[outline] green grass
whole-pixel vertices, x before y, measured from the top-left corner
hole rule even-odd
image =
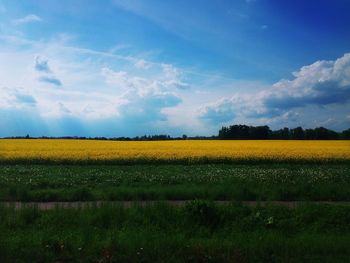
[[[0,201],[74,201],[109,200],[180,200],[197,198],[215,200],[282,200],[291,201],[295,200],[334,201],[350,201],[350,164],[280,164],[258,164],[254,165],[234,164],[198,164],[192,165],[170,164],[155,165],[149,164],[127,165],[28,165],[21,164],[13,165],[0,165]]]
[[[18,209],[0,207],[0,262],[7,262],[206,262],[347,262],[350,257],[349,245],[350,241],[350,206],[306,205],[291,209],[273,206],[250,208],[236,204],[217,206],[211,203],[200,201],[194,201],[183,207],[173,207],[161,203],[145,207],[136,206],[129,208],[123,208],[119,206],[107,205],[99,208],[95,207],[83,209],[67,209],[59,208],[47,211],[40,211],[34,208]]]
[[[209,201],[194,201],[180,207],[171,206],[161,202],[143,207],[136,205],[128,208],[112,204],[83,208],[61,208],[45,211],[34,208],[18,209],[0,206],[0,262],[192,262],[347,262],[350,257],[350,206],[308,204],[293,208],[270,206],[250,208],[235,203],[217,206]],[[249,200],[350,201],[350,165],[345,163],[322,164],[260,163],[256,164],[146,164],[124,165],[32,164],[0,165],[0,201],[83,201],[106,200],[174,200],[195,199],[218,200]]]

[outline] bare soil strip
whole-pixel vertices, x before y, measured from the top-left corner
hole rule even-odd
[[[148,201],[87,201],[65,202],[0,202],[0,206],[5,207],[12,207],[16,209],[31,208],[36,208],[40,210],[51,210],[57,208],[62,208],[81,209],[93,207],[101,207],[105,205],[109,205],[122,206],[126,208],[136,206],[146,206],[164,203],[168,205],[177,206],[183,206],[187,203],[194,200],[150,200]],[[251,207],[271,205],[279,206],[283,206],[291,208],[294,208],[301,205],[310,204],[317,204],[340,205],[350,205],[349,201],[341,202],[343,201],[242,201],[238,202],[230,201],[213,201],[214,204],[219,205],[226,205],[231,203],[235,203],[240,204]]]

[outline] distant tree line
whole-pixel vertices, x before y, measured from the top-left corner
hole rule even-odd
[[[51,137],[47,136],[33,137],[28,134],[25,136],[18,136],[4,137],[4,139],[56,139],[79,140],[97,140],[120,141],[151,141],[174,140],[214,140],[219,138],[216,136],[192,136],[192,137],[185,135],[185,134],[180,137],[172,137],[169,135],[147,135],[132,137],[96,137],[74,136],[67,136]]]
[[[257,139],[262,140],[267,139],[290,140],[329,140],[346,139],[350,139],[350,129],[345,130],[341,132],[336,132],[332,130],[322,127],[318,127],[313,129],[304,129],[301,127],[297,127],[292,129],[286,128],[281,129],[272,131],[268,126],[257,126],[237,125],[233,125],[228,127],[223,127],[219,130],[218,139],[227,140],[232,140],[236,139],[243,140],[255,140]]]
[[[32,137],[28,134],[25,136],[5,137],[9,139],[65,139],[88,140],[100,140],[123,141],[150,141],[173,140],[265,140],[269,139],[284,140],[335,140],[339,139],[346,140],[350,140],[350,128],[341,132],[337,132],[323,127],[319,127],[312,129],[304,129],[301,127],[297,127],[292,129],[286,128],[276,130],[272,130],[267,126],[232,125],[228,127],[222,127],[219,131],[218,136],[193,136],[191,137],[184,134],[180,137],[172,137],[169,135],[159,134],[161,135],[148,135],[132,137],[95,137],[73,136],[49,137],[45,136],[39,137]]]

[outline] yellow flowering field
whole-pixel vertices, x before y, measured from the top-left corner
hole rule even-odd
[[[209,140],[157,141],[104,141],[86,140],[32,139],[28,140],[22,139],[17,140],[0,139],[0,161],[51,161],[55,162],[70,161],[117,161],[190,161],[246,161],[253,160],[257,161],[261,160],[282,161],[305,161],[312,160],[316,161],[343,160],[350,160],[350,141],[289,141],[267,140],[260,141],[250,140],[234,140],[230,141],[222,140]]]

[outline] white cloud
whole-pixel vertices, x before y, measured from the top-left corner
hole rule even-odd
[[[136,70],[135,63],[141,59],[131,56],[124,56],[72,46],[70,38],[60,37],[45,41],[33,41],[16,36],[8,37],[0,36],[3,40],[0,46],[0,86],[11,90],[20,89],[19,95],[1,91],[0,104],[1,109],[35,109],[35,116],[41,116],[44,122],[51,122],[55,118],[69,118],[69,122],[78,121],[92,129],[93,123],[104,122],[104,127],[108,127],[108,123],[117,131],[123,126],[129,127],[133,123],[135,130],[143,133],[152,129],[172,130],[188,131],[192,134],[205,134],[209,131],[216,131],[218,122],[266,123],[297,123],[305,114],[301,109],[311,106],[323,106],[321,122],[331,118],[327,105],[340,104],[348,105],[349,91],[349,54],[335,61],[320,61],[300,69],[291,80],[282,80],[266,89],[266,85],[262,85],[263,92],[255,88],[261,84],[235,81],[212,74],[201,74],[180,68],[168,63],[158,63],[147,60],[152,65],[150,70]],[[61,75],[65,84],[56,89],[42,78],[61,81]],[[184,79],[188,79],[189,75],[195,75],[200,81],[190,86]],[[349,115],[350,111],[344,111],[343,116]],[[340,120],[327,123],[339,124]],[[128,135],[126,129],[124,134]]]
[[[168,88],[182,89],[183,90],[190,88],[190,85],[189,84],[179,80],[173,79],[169,80],[166,80],[161,84]]]
[[[37,113],[45,119],[55,117],[65,117],[67,112],[62,110],[62,107],[55,106],[59,101],[67,108],[75,118],[87,119],[106,118],[117,116],[118,94],[104,94],[103,89],[105,85],[95,65],[84,61],[81,54],[77,55],[75,51],[71,49],[62,47],[59,43],[41,42],[26,43],[25,49],[21,47],[21,42],[11,42],[10,48],[3,49],[0,43],[0,60],[4,63],[0,63],[0,87],[6,86],[8,90],[13,90],[17,87],[22,87],[31,95],[35,98],[36,102],[35,106]],[[14,95],[9,102],[7,93],[2,92],[0,96],[0,104],[5,105],[4,98],[6,94],[6,105],[13,108],[15,107],[14,100]],[[53,89],[52,85],[60,85],[62,81],[55,76],[64,76],[65,85],[60,87],[60,89]],[[88,106],[93,110],[89,112],[84,111]]]
[[[24,17],[12,20],[13,24],[15,25],[19,25],[28,23],[37,22],[41,22],[43,21],[42,18],[34,14],[30,14]]]
[[[37,118],[43,131],[40,135],[54,134],[59,135],[67,134],[74,130],[69,125],[76,128],[75,136],[84,132],[85,136],[90,131],[92,135],[106,135],[110,136],[127,135],[140,135],[139,133],[154,131],[166,122],[171,126],[168,122],[168,114],[163,110],[178,106],[182,100],[178,93],[182,86],[187,86],[181,79],[181,74],[167,74],[181,71],[168,63],[166,67],[173,70],[164,72],[162,64],[152,62],[152,70],[146,72],[135,70],[134,64],[137,60],[131,56],[124,56],[70,46],[70,40],[58,41],[33,41],[18,37],[3,37],[4,41],[0,45],[0,60],[4,63],[0,63],[0,87],[8,87],[4,93],[5,88],[1,88],[0,101],[0,118],[10,125],[11,120],[1,113],[14,114],[12,121],[16,122],[20,117],[15,114],[23,114],[23,110],[32,109],[27,118]],[[0,134],[15,134],[10,128]],[[61,81],[57,76],[64,76],[64,85],[61,85]],[[60,85],[59,89],[51,88],[53,84]],[[14,93],[16,87],[20,87],[21,92]],[[19,131],[20,127],[15,126],[14,130]],[[121,70],[115,70],[111,68],[118,68]]]
[[[139,60],[137,60],[134,65],[135,65],[136,68],[145,69],[149,69],[152,65],[153,64],[142,59]]]
[[[302,67],[299,71],[293,73],[295,79],[289,80],[281,80],[276,83],[266,90],[261,91],[255,94],[236,94],[229,99],[225,98],[200,108],[200,112],[199,117],[204,120],[208,120],[215,123],[221,123],[235,119],[243,118],[262,119],[273,119],[282,116],[288,117],[287,113],[294,109],[307,107],[309,105],[314,105],[320,107],[325,107],[329,105],[348,105],[350,100],[350,52],[334,61],[318,61],[310,65]],[[346,115],[337,117],[342,118]]]
[[[142,93],[142,91],[147,89],[151,87],[152,83],[148,80],[144,78],[139,77],[130,75],[127,72],[123,71],[114,71],[109,68],[105,68],[107,67],[101,69],[101,73],[104,78],[105,76],[106,83],[121,90],[126,90],[131,89],[138,92]]]
[[[149,93],[151,91],[161,92],[166,91],[175,91],[178,89],[184,89],[190,86],[181,80],[181,75],[180,70],[172,65],[168,64],[161,64],[161,71],[154,75],[147,77],[142,77],[135,75],[130,74],[124,71],[113,71],[112,69],[105,67],[101,69],[101,74],[105,79],[106,83],[114,87],[124,90],[132,90],[141,95]]]
[[[232,97],[231,99],[226,99],[224,98],[217,101],[201,108],[199,110],[199,116],[202,120],[214,123],[224,123],[228,121],[230,121],[234,119],[236,115],[236,110],[235,105],[237,101],[236,102],[236,97]]]
[[[166,120],[166,116],[160,112],[164,108],[177,106],[182,101],[175,93],[171,91],[172,87],[169,87],[161,80],[148,79],[128,74],[127,72],[121,71],[117,72],[107,68],[103,68],[100,73],[106,78],[106,82],[112,87],[117,88],[121,95],[120,97],[122,101],[124,101],[119,110],[121,118],[133,120],[137,119],[140,122],[151,121]]]
[[[179,69],[170,64],[161,64],[161,65],[163,72],[164,73],[166,78],[170,78],[172,79],[177,78],[179,77],[181,73],[180,73]]]
[[[267,91],[263,96],[264,105],[268,108],[281,110],[303,106],[310,104],[321,105],[326,105],[336,103],[346,103],[350,98],[350,52],[342,57],[334,61],[318,61],[308,66],[303,67],[297,72],[292,73],[296,77],[292,80],[282,80],[274,84],[271,90]]]
[[[45,112],[41,114],[43,117],[48,118],[61,118],[67,116],[71,116],[72,114],[72,112],[64,103],[60,102],[55,103],[50,101],[50,108]]]
[[[37,103],[36,99],[32,96],[28,90],[21,88],[14,88],[0,87],[0,109],[11,109],[9,108],[20,109],[30,107],[35,107]]]
[[[282,122],[288,120],[297,120],[303,116],[303,112],[295,109],[310,105],[323,106],[329,104],[347,103],[349,96],[349,54],[335,61],[319,61],[296,72],[292,80],[281,80],[267,90],[258,92],[250,87],[246,89],[243,84],[233,84],[232,79],[225,79],[214,74],[201,74],[175,66],[169,63],[160,63],[131,56],[124,56],[114,53],[92,50],[71,45],[71,38],[64,35],[47,40],[35,41],[15,36],[0,36],[1,40],[0,48],[0,87],[8,87],[0,89],[0,108],[8,110],[31,110],[36,118],[41,118],[42,122],[54,125],[56,119],[65,119],[67,125],[75,122],[87,129],[93,129],[97,122],[104,124],[94,130],[103,133],[103,128],[113,127],[111,134],[125,127],[141,127],[137,132],[157,131],[160,126],[164,130],[171,130],[172,126],[180,130],[190,130],[192,134],[205,134],[209,130],[214,130],[211,125],[220,122],[229,122],[238,120],[259,121],[267,123]],[[191,78],[191,86],[185,80],[194,75],[200,80],[195,86]],[[59,89],[51,87],[62,84]],[[195,110],[203,104],[199,112]],[[125,136],[130,131],[125,129]],[[232,95],[235,90],[236,95]]]

